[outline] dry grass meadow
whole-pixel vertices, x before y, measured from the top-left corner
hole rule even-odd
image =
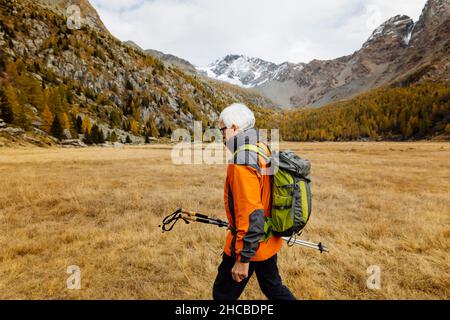
[[[225,235],[225,230],[199,224],[184,225],[181,221],[171,233],[162,234],[158,226],[162,218],[180,206],[224,218],[223,199],[224,165],[174,166],[170,159],[170,146],[156,145],[145,147],[129,147],[122,149],[95,148],[77,149],[0,148],[0,299],[210,299]],[[285,244],[279,256],[281,276],[299,299],[450,299],[450,143],[291,143],[282,145],[313,161],[313,215],[302,239],[323,242],[331,248],[330,255],[299,247],[288,248]],[[377,264],[381,269],[381,290],[370,290],[366,287],[367,267]],[[77,264],[81,269],[81,290],[68,290],[66,267]],[[254,276],[242,297],[246,299],[264,299]]]

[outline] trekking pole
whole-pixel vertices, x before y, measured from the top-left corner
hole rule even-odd
[[[196,222],[215,225],[222,228],[223,227],[230,229],[229,223],[220,219],[208,216],[200,213],[189,211],[180,208],[174,212],[163,219],[161,227],[164,233],[172,230],[174,226],[179,220],[183,220],[188,225],[191,221]],[[288,246],[297,245],[317,250],[321,252],[329,252],[328,248],[321,243],[316,244],[311,242],[295,239],[295,237],[283,237],[282,239],[287,242]]]
[[[310,248],[318,250],[322,253],[325,252],[329,252],[329,250],[326,246],[321,243],[323,242],[315,243],[314,243],[302,240],[294,239],[293,241],[291,238],[287,237],[283,237],[283,241],[284,239],[288,244],[289,245],[294,245],[294,244]]]
[[[189,224],[189,221],[215,225],[219,227],[224,227],[229,228],[229,223],[216,218],[212,218],[202,214],[184,210],[181,208],[166,217],[165,217],[161,225],[163,232],[171,231],[176,223],[181,219],[187,224]]]

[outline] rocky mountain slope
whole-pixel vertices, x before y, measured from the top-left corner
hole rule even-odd
[[[134,42],[129,40],[124,42],[124,44],[128,45],[147,54],[151,55],[159,59],[168,65],[177,67],[192,74],[197,74],[197,70],[194,65],[193,65],[188,61],[184,59],[178,57],[171,54],[167,54],[157,50],[151,49],[144,50],[138,45]]]
[[[395,16],[382,24],[362,46],[362,48],[351,55],[325,61],[314,60],[307,64],[302,63],[298,64],[286,63],[278,65],[255,58],[235,55],[231,55],[217,61],[208,67],[200,69],[211,77],[243,86],[253,88],[270,98],[279,106],[286,107],[320,106],[337,100],[346,99],[371,89],[393,84],[405,85],[423,81],[450,82],[450,0],[428,0],[419,19],[415,24],[412,19],[404,15]]]
[[[79,138],[90,134],[93,127],[97,138],[100,130],[105,139],[112,136],[119,140],[144,141],[144,137],[168,136],[176,127],[192,128],[195,120],[203,121],[205,126],[213,126],[222,108],[235,101],[244,101],[258,112],[259,106],[272,107],[271,101],[254,92],[186,73],[179,68],[165,64],[159,59],[123,44],[101,28],[92,27],[86,23],[78,30],[72,30],[67,27],[66,18],[51,6],[28,0],[0,0],[0,117],[4,123],[23,129],[38,138],[52,136]]]
[[[80,9],[80,18],[83,20],[81,21],[97,31],[104,32],[109,32],[101,20],[96,10],[91,5],[88,0],[37,0],[42,4],[47,6],[58,13],[66,16],[71,15],[74,13],[67,10],[69,6],[74,5],[78,6]]]
[[[197,71],[194,65],[193,65],[188,61],[184,59],[178,57],[171,54],[167,54],[157,50],[151,49],[147,49],[144,53],[150,54],[159,59],[169,64],[182,69],[183,70],[196,75]]]

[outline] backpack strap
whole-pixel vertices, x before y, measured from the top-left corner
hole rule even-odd
[[[235,159],[239,152],[244,151],[251,151],[256,153],[260,155],[264,158],[267,163],[271,161],[271,158],[270,158],[262,147],[256,145],[246,144],[237,149],[233,156]]]
[[[243,145],[234,152],[233,158],[236,158],[240,151],[247,151],[254,152],[261,156],[265,159],[266,163],[270,163],[271,159],[271,158],[262,147],[255,145],[250,144],[247,144]],[[272,224],[271,217],[265,217],[264,228],[264,234],[260,240],[259,242],[264,242],[271,238],[273,236],[272,229]],[[236,228],[231,232],[237,232]],[[271,151],[270,149],[267,145],[267,147],[270,153]]]

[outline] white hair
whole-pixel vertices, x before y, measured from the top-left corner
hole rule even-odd
[[[239,103],[234,103],[223,110],[220,115],[219,120],[223,122],[227,128],[231,128],[233,124],[239,127],[240,130],[246,130],[254,127],[255,123],[255,118],[254,114],[246,105]]]

